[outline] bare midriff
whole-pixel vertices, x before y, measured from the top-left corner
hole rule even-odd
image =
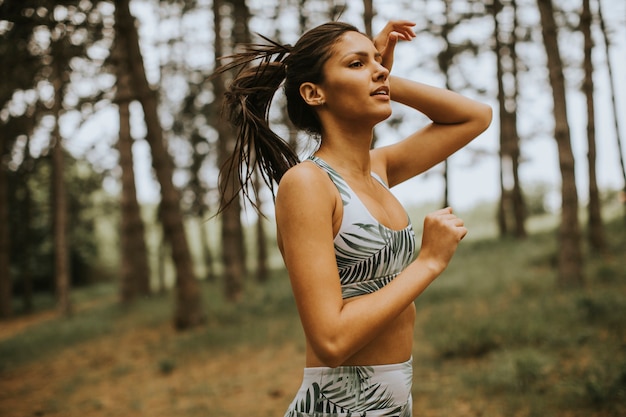
[[[380,365],[400,363],[409,360],[412,354],[414,325],[416,313],[414,304],[410,304],[403,312],[386,326],[374,339],[344,362],[342,366],[361,365]],[[327,366],[318,358],[308,342],[307,341],[306,360],[306,367],[316,367]],[[361,297],[354,297],[344,300],[344,303],[352,302]]]

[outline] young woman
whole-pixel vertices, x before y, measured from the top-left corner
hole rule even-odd
[[[241,186],[246,189],[252,168],[260,168],[270,186],[279,183],[275,202],[278,242],[287,269],[306,338],[306,365],[302,384],[285,416],[412,416],[412,348],[416,298],[442,273],[467,231],[462,221],[448,207],[426,216],[419,255],[415,256],[415,237],[407,213],[388,189],[438,164],[485,130],[491,121],[491,108],[456,93],[390,75],[396,41],[415,38],[411,21],[391,21],[373,41],[348,24],[336,22],[324,24],[304,34],[294,46],[276,44],[252,45],[221,69],[242,68],[229,87],[225,101],[232,121],[238,128],[238,145],[230,167],[240,173]],[[269,105],[278,87],[283,84],[290,118],[295,126],[319,138],[318,148],[302,163],[292,149],[270,129],[268,121]],[[426,115],[432,122],[398,143],[370,150],[374,126],[390,116],[392,99]],[[260,57],[261,64],[245,65]]]

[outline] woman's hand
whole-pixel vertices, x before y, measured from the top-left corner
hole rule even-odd
[[[404,20],[397,20],[393,21],[389,21],[379,34],[374,37],[373,42],[377,50],[381,53],[382,59],[382,65],[390,71],[392,67],[394,50],[398,40],[400,39],[409,41],[416,36],[412,28],[416,24],[412,22]]]
[[[426,216],[425,220],[420,253],[420,257],[430,265],[432,269],[439,273],[443,271],[447,266],[456,250],[459,243],[467,233],[463,220],[453,214],[452,209],[449,207],[434,212]]]

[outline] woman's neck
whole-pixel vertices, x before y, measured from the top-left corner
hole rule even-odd
[[[322,134],[320,147],[315,154],[326,161],[341,173],[357,176],[361,176],[369,177],[371,173],[370,152],[373,131],[370,129],[343,129],[337,128],[326,130]]]

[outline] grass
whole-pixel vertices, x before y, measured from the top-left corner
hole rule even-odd
[[[414,361],[415,365],[414,394],[415,412],[423,416],[626,416],[626,227],[620,219],[607,224],[609,247],[600,255],[586,249],[585,288],[564,290],[556,287],[554,264],[556,249],[555,232],[535,232],[525,240],[477,238],[463,242],[447,271],[416,301],[418,316],[415,334]],[[302,363],[303,337],[285,271],[277,271],[265,285],[248,281],[243,303],[231,304],[222,299],[220,283],[203,282],[203,298],[208,320],[204,327],[182,333],[173,332],[170,320],[174,309],[172,293],[144,299],[125,309],[114,301],[115,287],[106,284],[77,291],[75,301],[90,305],[70,319],[51,318],[0,340],[0,393],[0,415],[21,417],[38,413],[69,416],[124,416],[159,415],[232,417],[241,415],[280,416],[298,386]],[[28,374],[50,372],[51,377],[62,367],[47,395]],[[114,405],[103,392],[115,397],[118,405]],[[30,403],[38,403],[38,408],[27,409]],[[60,364],[71,357],[70,365]]]

